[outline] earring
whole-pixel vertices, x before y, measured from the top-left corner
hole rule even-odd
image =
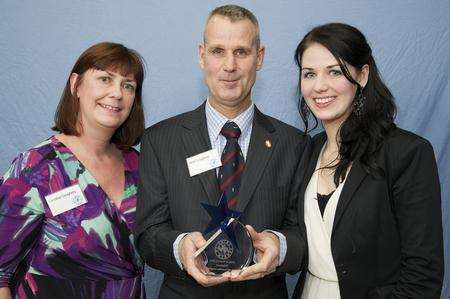
[[[353,103],[354,108],[353,111],[356,116],[359,117],[363,114],[364,104],[366,97],[363,95],[362,90],[359,86],[358,89],[357,96],[356,94]]]

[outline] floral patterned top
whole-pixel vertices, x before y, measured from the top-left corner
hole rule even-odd
[[[120,209],[110,200],[91,174],[66,146],[53,136],[37,146],[19,155],[0,181],[0,287],[9,287],[16,298],[44,297],[49,298],[141,298],[145,297],[142,277],[143,271],[143,264],[134,246],[133,231],[135,223],[136,197],[138,177],[138,153],[134,150],[123,151],[125,183]],[[73,185],[78,185],[88,202],[54,216],[49,207],[46,196]]]

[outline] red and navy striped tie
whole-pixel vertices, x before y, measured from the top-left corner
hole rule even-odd
[[[241,135],[241,131],[237,124],[233,122],[226,122],[222,128],[221,133],[227,140],[226,144],[221,157],[222,165],[219,170],[219,183],[220,191],[225,193],[228,203],[228,207],[234,207],[237,203],[237,198],[241,182],[241,176],[245,167],[245,161],[240,147],[238,143],[238,139]]]

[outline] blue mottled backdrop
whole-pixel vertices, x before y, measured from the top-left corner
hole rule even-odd
[[[196,107],[205,99],[206,91],[197,60],[197,51],[206,15],[213,8],[227,2],[206,0],[200,1],[113,1],[1,0],[0,8],[0,172],[4,172],[15,155],[49,136],[54,112],[71,67],[80,53],[92,44],[102,41],[120,42],[139,51],[147,59],[148,75],[144,85],[144,97],[147,125]],[[447,272],[450,268],[450,83],[450,2],[446,0],[423,1],[419,0],[370,1],[352,0],[281,0],[277,1],[235,1],[255,12],[260,22],[263,43],[266,47],[266,57],[263,69],[259,72],[253,95],[254,101],[263,111],[297,127],[301,126],[296,109],[297,71],[293,61],[293,52],[299,40],[313,26],[332,21],[346,22],[361,29],[369,40],[384,79],[395,95],[399,110],[397,122],[400,126],[426,137],[433,143],[438,163],[442,189],[442,203]],[[161,281],[161,273],[147,268],[146,278],[148,298],[155,297]],[[449,277],[447,273],[442,297],[450,298]],[[288,277],[290,287],[295,283],[296,277]]]

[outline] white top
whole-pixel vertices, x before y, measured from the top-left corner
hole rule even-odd
[[[331,299],[340,298],[338,279],[331,251],[331,238],[335,214],[337,205],[345,180],[340,183],[328,201],[322,217],[317,200],[318,169],[321,166],[319,162],[325,145],[321,151],[313,174],[305,191],[304,206],[304,218],[307,234],[309,261],[305,284],[301,298],[306,299],[312,298]]]

